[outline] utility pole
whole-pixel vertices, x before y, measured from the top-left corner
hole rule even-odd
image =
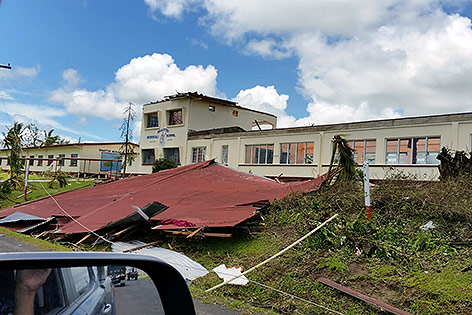
[[[124,112],[123,112],[126,116],[120,129],[121,129],[121,137],[124,138],[125,142],[124,147],[124,154],[123,177],[126,176],[126,169],[128,161],[129,148],[129,144],[132,137],[132,132],[130,124],[132,122],[135,120],[135,114],[134,105],[131,101],[125,108]]]

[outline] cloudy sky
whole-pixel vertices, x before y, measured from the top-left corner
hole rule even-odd
[[[0,131],[5,131],[12,121],[33,122],[42,129],[54,128],[63,137],[85,141],[118,141],[123,106],[129,102],[136,104],[139,111],[142,104],[160,99],[175,92],[193,91],[237,101],[240,105],[269,112],[278,116],[280,127],[455,112],[472,111],[472,1],[396,0],[172,0],[30,0],[0,0],[0,64],[12,63],[13,70],[0,69]],[[136,125],[136,141],[139,136],[139,121]]]

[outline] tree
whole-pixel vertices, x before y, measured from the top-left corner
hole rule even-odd
[[[356,168],[357,163],[354,159],[354,151],[349,145],[347,141],[339,135],[335,135],[332,140],[333,146],[331,159],[330,164],[328,171],[327,179],[328,185],[333,177],[337,175],[336,180],[354,180],[358,178],[358,174]],[[338,150],[339,156],[339,160],[336,167],[333,172],[332,169],[334,162],[335,155]]]
[[[7,134],[3,133],[4,137],[2,143],[6,148],[10,149],[9,161],[10,163],[10,180],[13,187],[14,188],[21,185],[20,178],[23,168],[23,162],[21,161],[21,157],[23,137],[24,127],[23,123],[15,122],[14,121],[14,125],[8,130]]]
[[[124,141],[124,143],[120,149],[124,156],[123,171],[123,178],[126,174],[126,168],[128,164],[131,164],[135,157],[134,147],[131,142],[133,135],[132,136],[133,129],[132,131],[131,123],[135,121],[136,117],[136,113],[134,108],[134,104],[130,101],[126,106],[123,112],[124,120],[120,128],[121,133],[121,137]]]
[[[67,140],[63,139],[58,135],[53,135],[54,131],[54,129],[52,129],[48,131],[44,130],[44,140],[42,141],[42,145],[45,146],[47,146],[59,144],[67,144],[70,142]]]
[[[34,147],[38,146],[42,144],[42,141],[39,128],[33,123],[29,123],[24,129],[23,136],[23,143],[25,147]]]

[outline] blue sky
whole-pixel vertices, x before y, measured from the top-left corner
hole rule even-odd
[[[279,116],[279,127],[451,112],[471,111],[472,101],[470,79],[472,75],[472,56],[471,3],[467,1],[445,2],[428,0],[416,1],[328,1],[298,0],[288,1],[262,0],[254,1],[220,0],[42,1],[2,0],[0,6],[0,64],[12,63],[13,70],[0,70],[0,121],[2,132],[13,120],[36,123],[41,129],[54,128],[58,134],[73,140],[80,137],[82,141],[118,141],[121,107],[131,100],[139,108],[142,104],[159,99],[166,95],[190,90],[238,101],[241,105],[270,112]],[[139,136],[139,122],[135,133]]]

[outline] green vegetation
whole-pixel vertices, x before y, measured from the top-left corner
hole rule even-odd
[[[153,173],[168,169],[176,168],[177,166],[177,165],[174,161],[167,159],[163,158],[159,158],[154,162],[152,170]]]
[[[39,239],[36,239],[32,237],[19,233],[10,230],[2,227],[0,227],[0,234],[10,237],[22,242],[41,249],[45,251],[71,251],[71,249],[62,245]]]
[[[362,185],[358,182],[338,181],[335,185],[323,187],[321,191],[303,195],[293,195],[277,202],[264,214],[266,227],[249,233],[238,232],[232,239],[174,239],[172,247],[190,256],[210,270],[222,263],[228,266],[243,266],[248,269],[284,248],[335,213],[340,213],[338,218],[299,245],[282,256],[248,275],[249,279],[262,283],[347,314],[379,314],[380,310],[325,286],[316,281],[320,277],[325,277],[406,311],[418,314],[469,314],[472,307],[472,233],[472,177],[461,176],[450,181],[432,182],[418,182],[403,175],[380,183],[372,189],[372,222],[366,221]],[[227,285],[210,293],[203,291],[222,281],[213,273],[194,281],[192,292],[198,296],[222,301],[229,305],[243,301],[257,307],[279,312],[294,313],[324,313],[321,309],[252,283],[245,287]],[[419,228],[431,220],[435,228],[425,230]],[[258,313],[248,308],[247,313]]]
[[[48,187],[49,183],[47,182],[42,183],[34,182],[30,182],[28,185],[28,191],[32,191],[27,195],[27,200],[32,200],[40,198],[47,196],[47,194],[44,190],[41,185],[42,184],[51,195],[56,194],[62,192],[81,188],[92,187],[94,180],[77,181],[69,180],[67,185],[60,187],[56,187],[59,185],[54,185],[52,189]],[[24,202],[23,196],[24,194],[22,190],[12,190],[14,191],[7,192],[3,194],[3,198],[0,198],[0,208],[4,208],[10,206]]]

